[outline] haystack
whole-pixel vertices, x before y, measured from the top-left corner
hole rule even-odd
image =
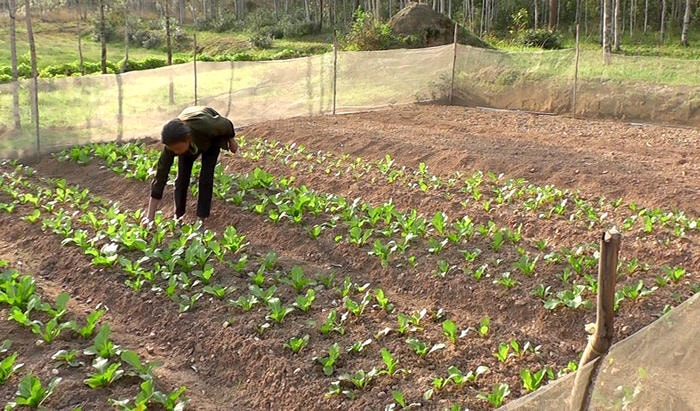
[[[412,2],[397,13],[390,19],[389,24],[395,34],[405,36],[414,36],[421,40],[424,46],[435,46],[453,43],[454,35],[455,23],[448,17],[443,14],[436,12],[429,5]],[[458,30],[458,42],[462,44],[466,44],[471,46],[485,48],[494,48],[461,26]]]

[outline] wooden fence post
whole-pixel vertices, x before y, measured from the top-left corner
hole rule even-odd
[[[582,375],[581,370],[588,363],[606,355],[611,346],[613,338],[614,300],[617,271],[618,257],[622,236],[615,228],[604,233],[600,242],[600,256],[598,278],[597,309],[596,315],[595,332],[590,338],[580,360],[571,395],[571,409],[588,410],[596,376],[602,362],[597,362],[592,370],[588,381],[581,381]],[[583,395],[579,408],[572,404],[584,388]]]

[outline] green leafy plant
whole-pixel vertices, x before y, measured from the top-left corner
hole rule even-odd
[[[361,352],[370,344],[374,341],[370,338],[369,339],[356,341],[351,345],[347,347],[346,351],[349,352]]]
[[[284,277],[280,280],[284,283],[290,286],[297,292],[301,292],[305,288],[309,286],[314,284],[314,280],[305,276],[304,270],[299,266],[293,266],[287,277]]]
[[[505,363],[508,358],[510,358],[510,345],[506,343],[500,343],[496,352],[494,355],[501,363]]]
[[[502,383],[497,383],[492,387],[492,391],[489,393],[481,393],[477,394],[477,398],[482,399],[488,401],[491,406],[496,407],[500,407],[505,399],[506,396],[510,394],[510,389],[508,384]]]
[[[305,295],[298,295],[295,300],[293,306],[299,309],[304,312],[306,312],[310,309],[311,305],[315,299],[315,292],[313,288],[309,288]]]
[[[36,377],[31,374],[27,374],[21,381],[18,388],[15,399],[6,406],[6,409],[13,409],[18,406],[27,406],[33,408],[39,408],[44,401],[51,395],[52,395],[56,387],[62,380],[61,378],[57,377],[52,379],[46,387],[44,387],[41,381]]]
[[[443,321],[442,325],[443,333],[452,343],[456,343],[460,335],[458,335],[458,331],[456,323],[450,319]]]
[[[283,306],[280,299],[276,297],[272,297],[274,298],[269,299],[267,303],[270,313],[265,317],[273,320],[277,323],[281,323],[288,314],[294,311],[294,307]]]
[[[78,367],[84,365],[78,358],[77,350],[73,349],[71,350],[60,350],[53,354],[51,358],[57,361],[55,367],[62,365],[67,365],[70,367]]]
[[[430,346],[423,341],[415,338],[410,337],[406,339],[406,342],[414,351],[417,354],[422,358],[426,357],[429,354],[445,348],[445,344],[440,343]]]
[[[374,295],[378,305],[383,310],[390,313],[394,310],[394,305],[390,303],[383,290],[383,289],[379,288],[374,290],[375,291]]]
[[[395,359],[391,352],[385,347],[383,347],[380,352],[383,362],[386,368],[380,371],[379,370],[379,374],[386,374],[392,376],[399,372],[404,372],[405,374],[406,370],[398,368],[399,360]]]
[[[345,332],[343,325],[342,325],[345,319],[345,315],[338,317],[338,311],[334,309],[329,312],[324,323],[320,327],[320,332],[325,335],[329,334],[331,332],[336,332],[342,336]]]
[[[540,370],[533,373],[530,369],[524,369],[520,372],[520,376],[524,387],[528,392],[534,391],[540,387],[543,382],[546,375],[547,375],[548,370],[547,366],[540,369]]]
[[[119,379],[123,376],[124,372],[121,368],[121,362],[110,363],[108,358],[97,357],[93,362],[93,367],[97,371],[92,374],[89,374],[87,379],[83,381],[91,388],[103,387],[111,385],[115,381]]]
[[[18,370],[23,366],[23,364],[15,362],[19,354],[15,352],[3,359],[0,363],[0,384],[4,383]]]
[[[84,352],[87,355],[96,355],[99,357],[108,359],[116,356],[121,353],[121,348],[109,339],[111,330],[109,324],[103,324],[99,330],[93,341],[93,345],[85,349]]]
[[[142,379],[142,380],[153,379],[153,369],[162,366],[163,362],[159,361],[143,362],[136,352],[129,350],[123,350],[120,355],[121,360],[130,366],[132,370],[126,370],[125,375],[136,376]]]
[[[285,347],[290,349],[292,352],[297,353],[302,349],[308,345],[310,337],[308,333],[302,337],[291,337],[287,343],[285,343]]]
[[[333,343],[328,350],[328,355],[321,357],[314,357],[314,361],[318,362],[322,365],[324,374],[328,376],[332,375],[334,371],[334,367],[336,363],[340,356],[340,348],[338,343]]]
[[[487,315],[480,320],[479,328],[478,326],[477,330],[478,334],[482,337],[487,337],[490,330],[490,319]]]

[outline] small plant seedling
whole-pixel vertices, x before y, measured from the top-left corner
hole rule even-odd
[[[510,345],[506,343],[500,343],[496,352],[494,355],[501,363],[505,363],[505,362],[509,357],[510,359]]]
[[[121,362],[118,362],[110,364],[108,358],[97,357],[93,362],[93,366],[96,370],[96,372],[90,375],[84,381],[90,388],[94,388],[108,386],[123,376],[124,372],[121,368]]]
[[[549,368],[545,367],[533,373],[530,369],[524,369],[520,372],[520,376],[524,387],[528,392],[534,391],[540,387],[544,379],[547,374],[548,369]]]
[[[407,371],[404,369],[399,369],[398,367],[399,361],[393,357],[392,353],[385,347],[383,347],[380,352],[382,357],[382,361],[384,362],[386,368],[378,372],[381,374],[386,374],[390,376],[394,375],[398,372],[406,373]]]
[[[31,374],[27,374],[21,381],[18,388],[15,399],[6,406],[6,409],[13,409],[18,406],[28,406],[36,409],[53,393],[56,387],[62,380],[60,377],[53,378],[45,388],[41,381]]]
[[[452,343],[456,343],[460,335],[458,335],[458,331],[456,323],[450,319],[443,321],[442,325],[443,333]]]
[[[384,292],[381,288],[379,288],[375,290],[375,298],[380,308],[388,312],[392,312],[394,308],[394,305],[390,303]]]
[[[59,367],[61,365],[67,365],[70,367],[79,367],[85,364],[77,359],[77,350],[60,350],[53,354],[51,358],[57,361],[55,367]]]
[[[99,357],[108,359],[119,355],[121,351],[120,347],[112,342],[109,338],[110,332],[110,328],[109,324],[103,324],[94,339],[93,345],[85,349],[84,352],[87,355],[96,355]]]
[[[439,343],[429,347],[425,342],[418,339],[409,337],[405,342],[422,358],[426,357],[429,354],[439,350],[445,348],[445,344]]]
[[[336,363],[340,356],[340,348],[337,342],[330,346],[328,351],[328,355],[323,357],[314,357],[314,361],[318,362],[322,365],[324,374],[328,376],[332,375],[334,371],[334,367]]]
[[[372,343],[373,340],[370,338],[363,341],[361,340],[357,341],[348,347],[347,347],[346,351],[349,352],[362,352],[366,346],[367,346]]]
[[[481,319],[479,326],[477,330],[478,334],[482,337],[487,337],[490,329],[490,319],[487,315]]]
[[[310,309],[311,305],[315,299],[315,292],[313,288],[309,288],[305,295],[298,295],[293,305],[295,307],[299,309],[304,312],[306,312]]]
[[[496,408],[501,406],[506,396],[510,394],[510,389],[508,384],[503,383],[496,383],[493,387],[491,392],[486,394],[482,393],[477,394],[477,398],[482,399],[488,401],[490,405]]]
[[[5,383],[16,371],[20,369],[23,365],[22,363],[15,363],[18,356],[17,351],[9,356],[0,361],[0,384]]]
[[[297,353],[301,350],[306,346],[307,346],[310,338],[309,334],[307,334],[302,337],[291,337],[289,341],[285,343],[285,347],[290,349],[293,353]]]
[[[268,308],[270,309],[270,313],[265,317],[273,320],[277,323],[281,323],[288,314],[294,311],[294,307],[283,306],[280,299],[276,297],[272,297],[268,302]]]
[[[143,362],[136,352],[129,350],[123,350],[120,355],[121,360],[128,364],[133,369],[125,371],[126,375],[137,376],[143,380],[153,379],[153,369],[160,366],[164,363],[161,361]]]

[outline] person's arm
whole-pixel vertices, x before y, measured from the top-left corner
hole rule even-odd
[[[156,175],[151,185],[151,190],[148,209],[146,216],[146,221],[152,221],[162,199],[165,186],[168,180],[170,170],[174,161],[175,154],[164,146],[158,161]]]

